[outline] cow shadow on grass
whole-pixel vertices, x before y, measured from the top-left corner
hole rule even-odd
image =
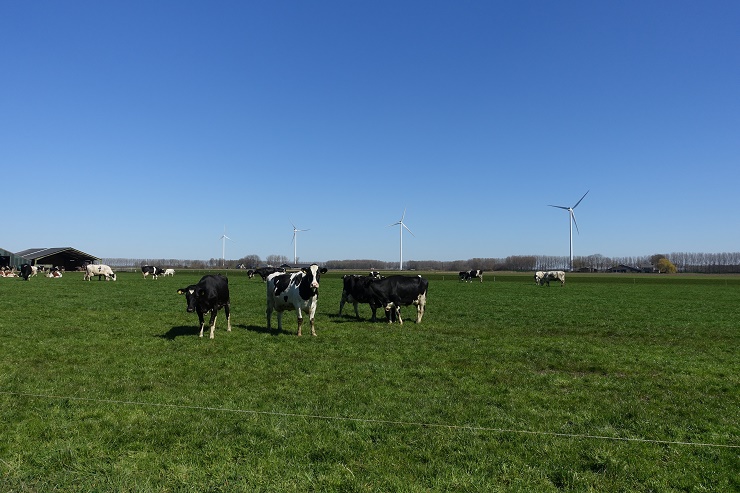
[[[374,322],[370,317],[361,317],[358,319],[353,313],[352,315],[346,314],[339,315],[337,314],[329,314],[328,317],[335,323],[360,323],[364,322],[369,323],[375,323],[386,322],[384,314],[382,317],[377,317]]]
[[[174,340],[179,337],[183,336],[192,337],[198,337],[200,332],[199,328],[196,326],[175,326],[165,333],[157,335],[157,337],[169,340]],[[248,331],[276,336],[279,335],[294,335],[297,331],[271,329],[267,329],[265,326],[248,325],[232,325],[233,329],[242,328]],[[204,331],[204,337],[208,337],[209,328],[207,326]],[[219,330],[217,327],[217,333]]]
[[[163,334],[156,336],[164,339],[173,340],[181,336],[198,336],[200,331],[199,327],[190,325],[188,326],[177,326],[173,327],[167,332]]]
[[[295,335],[297,331],[297,327],[295,331],[282,329],[281,331],[276,328],[269,329],[265,326],[247,325],[243,326],[247,331],[275,336],[280,335]]]

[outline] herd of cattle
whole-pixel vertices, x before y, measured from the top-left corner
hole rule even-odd
[[[416,309],[416,323],[420,323],[424,314],[428,288],[428,280],[419,275],[415,276],[394,275],[386,277],[373,270],[367,275],[343,275],[343,288],[339,309],[340,317],[345,304],[349,302],[353,304],[356,318],[360,319],[358,307],[360,303],[369,305],[372,311],[371,321],[375,322],[377,309],[382,308],[385,312],[387,323],[397,321],[403,325],[400,307],[414,305]],[[272,312],[277,312],[277,329],[282,331],[282,315],[285,310],[294,310],[297,316],[298,336],[302,335],[303,314],[307,312],[312,335],[316,336],[315,319],[319,290],[320,276],[328,270],[313,264],[296,272],[286,272],[284,268],[264,267],[246,272],[249,278],[259,275],[266,284],[266,310],[267,328],[271,329]],[[221,275],[204,275],[198,283],[177,290],[178,294],[185,295],[188,313],[197,312],[200,325],[199,337],[202,337],[205,325],[205,314],[209,314],[210,339],[214,338],[216,321],[219,310],[223,309],[227,320],[227,331],[231,331],[230,312],[230,299],[228,279]],[[108,265],[90,264],[85,267],[84,281],[94,278],[116,281],[116,275]],[[537,271],[534,276],[536,285],[549,285],[550,281],[559,281],[563,287],[566,279],[564,271]],[[174,276],[174,270],[147,265],[141,268],[143,277]],[[477,277],[483,283],[483,270],[459,271],[459,281],[470,282]],[[36,266],[24,264],[20,267],[21,277],[27,280],[37,274]],[[6,269],[1,269],[0,273],[6,278]]]
[[[15,278],[20,277],[27,281],[32,277],[36,276],[40,270],[38,266],[32,266],[28,264],[22,264],[18,272],[13,267],[5,266],[0,268],[0,277],[5,278]],[[51,278],[62,278],[62,272],[58,267],[54,267],[47,270],[45,276]]]

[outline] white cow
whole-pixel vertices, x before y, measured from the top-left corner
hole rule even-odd
[[[169,268],[165,270],[163,276],[174,276],[176,270]]]
[[[550,281],[560,281],[561,287],[564,286],[565,280],[565,271],[537,271],[534,277],[537,285],[542,285],[547,284],[548,288]]]
[[[108,265],[100,264],[87,264],[84,279],[88,281],[93,277],[98,276],[99,281],[104,275],[107,281],[111,280],[116,281],[116,275]]]
[[[297,311],[298,336],[302,336],[303,310],[308,311],[312,335],[316,336],[314,320],[317,304],[320,274],[327,272],[327,268],[319,268],[317,264],[313,264],[309,267],[301,269],[301,271],[293,273],[273,273],[268,276],[266,281],[267,289],[267,307],[266,311],[267,321],[267,328],[270,329],[272,312],[277,310],[278,330],[282,330],[282,313],[286,310],[293,310]]]

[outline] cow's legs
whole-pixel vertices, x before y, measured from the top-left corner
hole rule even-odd
[[[210,339],[214,339],[217,315],[217,310],[215,309],[211,311],[210,324]]]
[[[354,309],[356,316],[357,319],[360,319],[358,307],[359,303],[355,301],[353,304],[354,305]]]
[[[272,306],[270,306],[269,303],[266,310],[267,328],[269,331],[271,328],[271,318],[273,310]]]
[[[297,308],[296,313],[297,311],[297,319],[298,331],[297,335],[302,337],[302,327],[303,319],[302,312],[300,308]]]
[[[386,313],[387,321],[391,325],[395,319],[397,319],[402,326],[403,323],[400,312],[400,305],[391,302],[386,305],[385,309]]]
[[[282,311],[278,311],[277,313],[278,331],[282,331],[282,317],[283,313]]]
[[[198,312],[200,327],[199,337],[203,337],[204,325],[204,317],[202,313]]]
[[[315,320],[312,316],[310,319],[310,323],[312,336],[316,336],[315,327]]]
[[[426,300],[426,296],[427,295],[424,294],[420,295],[415,304],[417,305],[417,316],[416,323],[421,323],[423,315],[424,315]]]
[[[228,304],[224,305],[225,313],[227,320],[227,331],[231,332],[230,315],[230,305],[227,303]]]

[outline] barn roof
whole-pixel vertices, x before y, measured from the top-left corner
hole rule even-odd
[[[43,263],[43,259],[61,254],[67,258],[76,260],[81,263],[87,261],[99,260],[99,258],[71,247],[58,247],[54,248],[33,248],[14,253],[36,263]]]

